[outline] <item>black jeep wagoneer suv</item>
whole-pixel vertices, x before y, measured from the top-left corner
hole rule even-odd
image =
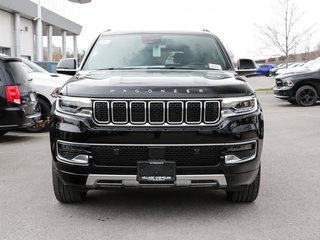
[[[260,158],[262,150],[264,127],[262,110],[253,90],[248,83],[236,74],[226,51],[219,39],[207,31],[199,32],[116,32],[108,31],[102,33],[91,46],[78,69],[74,59],[66,59],[61,61],[58,67],[59,72],[75,74],[60,90],[56,103],[52,110],[52,121],[50,136],[53,160],[52,171],[55,196],[61,202],[66,203],[83,201],[89,189],[102,189],[118,187],[154,188],[183,187],[203,187],[225,190],[228,199],[237,202],[253,202],[258,195],[260,180]]]

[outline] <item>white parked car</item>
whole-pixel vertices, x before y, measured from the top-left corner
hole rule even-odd
[[[32,80],[34,86],[37,93],[38,101],[42,116],[41,115],[41,120],[45,121],[50,113],[51,107],[55,99],[51,95],[52,92],[58,88],[62,87],[67,80],[70,79],[70,76],[61,74],[51,73],[48,72],[36,64],[26,59],[22,59],[25,69],[28,73]],[[35,128],[27,129],[28,131],[37,132],[43,131],[47,129],[47,126],[39,127]]]
[[[275,74],[278,75],[288,72],[292,71],[294,68],[302,66],[305,63],[299,62],[293,62],[295,63],[290,63],[287,68],[285,67],[277,70]]]
[[[301,66],[297,66],[293,68],[289,68],[282,72],[280,77],[284,75],[291,74],[301,73],[310,71],[310,69],[319,69],[320,67],[320,57],[314,60],[311,60]]]

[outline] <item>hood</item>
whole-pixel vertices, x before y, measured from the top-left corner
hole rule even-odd
[[[67,83],[61,90],[61,94],[71,96],[105,98],[124,98],[128,97],[141,98],[181,98],[185,97],[190,98],[213,97],[229,97],[250,95],[254,92],[252,88],[247,85],[246,81],[239,77],[235,76],[233,72],[215,71],[202,71],[198,70],[194,71],[186,70],[142,70],[118,70],[100,71],[80,72]]]
[[[288,78],[293,79],[310,78],[308,77],[314,78],[318,78],[319,76],[319,70],[317,69],[305,68],[301,67],[294,70],[292,68],[292,71],[288,71],[277,76],[276,78],[281,78],[279,79]]]
[[[63,84],[72,77],[70,76],[61,74],[51,73],[50,73],[32,72],[27,74],[34,80],[37,79],[37,80],[41,80],[54,81],[59,82],[59,85]]]
[[[312,71],[308,68],[304,67],[297,67],[290,69],[286,69],[281,72],[281,74],[294,74],[308,72]]]

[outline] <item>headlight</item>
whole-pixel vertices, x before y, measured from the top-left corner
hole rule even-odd
[[[255,96],[251,96],[247,97],[227,98],[223,98],[222,105],[222,115],[225,116],[229,116],[248,113],[253,112],[257,110],[257,100]]]
[[[87,98],[67,97],[59,97],[56,102],[56,106],[57,110],[64,113],[76,115],[81,116],[85,116],[90,117],[92,114],[92,104],[91,100]]]
[[[288,81],[284,81],[283,84],[285,86],[291,87],[295,84],[291,81],[289,79]]]

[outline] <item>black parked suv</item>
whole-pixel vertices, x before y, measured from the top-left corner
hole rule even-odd
[[[89,189],[103,189],[119,187],[152,188],[191,187],[203,187],[225,190],[229,199],[236,202],[253,202],[258,194],[260,179],[260,160],[264,131],[264,122],[261,108],[254,91],[245,80],[236,75],[226,50],[217,37],[208,32],[116,32],[108,31],[102,33],[91,46],[74,77],[62,87],[52,110],[53,114],[50,137],[53,160],[52,165],[53,185],[56,198],[63,203],[83,201]],[[74,59],[65,59],[58,64],[58,72],[75,74],[76,63]]]
[[[21,59],[9,57],[0,54],[0,136],[4,135],[8,131],[13,129],[26,128],[33,126],[40,117],[41,115],[37,109],[37,102],[36,95],[31,80],[21,65]]]
[[[275,79],[275,85],[273,90],[274,96],[280,99],[286,100],[293,104],[297,104],[301,106],[311,106],[316,104],[319,99],[320,94],[320,58],[309,62],[302,67],[293,70],[285,74],[278,75]]]

